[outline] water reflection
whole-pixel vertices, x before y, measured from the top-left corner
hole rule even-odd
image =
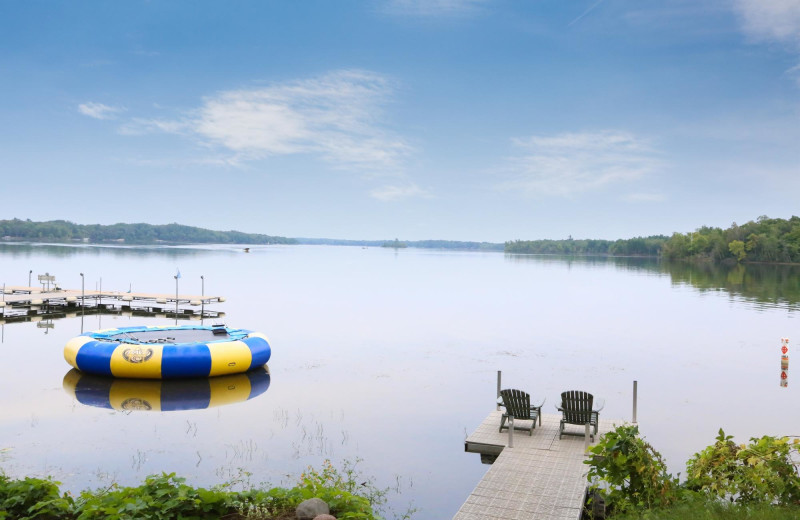
[[[208,378],[178,379],[170,380],[145,380],[113,378],[87,374],[76,369],[70,370],[64,377],[62,385],[66,393],[72,395],[83,405],[114,409],[120,411],[170,411],[204,409],[248,400],[265,393],[270,384],[270,375],[267,367],[262,367],[245,373]]]
[[[752,303],[761,308],[786,308],[793,311],[800,310],[800,265],[794,264],[777,265],[773,264],[731,264],[668,262],[655,258],[617,257],[570,257],[551,255],[507,255],[505,260],[516,263],[558,264],[570,267],[574,264],[584,267],[610,267],[626,271],[634,271],[670,277],[673,285],[685,285],[701,292],[712,291],[726,291],[732,296]]]

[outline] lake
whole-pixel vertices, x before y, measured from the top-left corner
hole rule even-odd
[[[11,476],[52,476],[72,492],[117,483],[137,486],[149,473],[176,472],[194,485],[208,486],[235,479],[290,486],[308,465],[364,459],[357,466],[380,487],[392,487],[390,506],[398,513],[413,505],[416,519],[450,519],[486,471],[478,455],[464,453],[463,441],[494,407],[497,370],[502,370],[503,387],[516,387],[547,399],[543,411],[553,413],[561,390],[584,389],[607,401],[601,417],[631,420],[633,380],[639,381],[639,427],[676,474],[692,454],[713,442],[720,426],[738,442],[760,435],[800,434],[799,379],[780,385],[780,338],[790,337],[790,357],[797,358],[800,269],[796,266],[698,267],[662,264],[652,259],[565,258],[432,250],[318,246],[255,246],[247,254],[238,246],[114,247],[0,244],[0,284],[27,285],[29,272],[54,275],[62,288],[80,288],[83,271],[87,289],[128,290],[174,294],[177,269],[181,294],[200,294],[203,275],[205,295],[224,295],[228,300],[212,308],[224,312],[226,325],[265,332],[272,344],[268,390],[249,400],[206,409],[164,412],[118,411],[81,404],[63,387],[70,368],[62,357],[64,343],[81,332],[81,316],[51,321],[3,324],[0,353],[0,467]],[[170,318],[86,315],[85,330],[125,326],[175,324]]]

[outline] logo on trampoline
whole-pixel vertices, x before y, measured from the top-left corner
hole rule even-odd
[[[141,348],[130,348],[123,350],[122,355],[125,360],[132,363],[142,363],[150,359],[153,355],[153,350],[149,348],[145,349]]]
[[[121,403],[121,409],[128,411],[148,411],[152,410],[152,406],[147,400],[139,398],[128,398]]]

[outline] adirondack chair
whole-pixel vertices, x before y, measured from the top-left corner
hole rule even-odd
[[[528,430],[530,436],[536,426],[537,418],[541,422],[541,408],[542,404],[532,406],[530,400],[530,395],[520,390],[514,389],[506,389],[501,391],[502,404],[505,408],[505,412],[502,414],[500,427],[499,431],[502,432],[504,428],[507,429],[506,423],[509,418],[516,420],[532,421],[530,428],[514,425],[514,429]]]
[[[559,439],[565,434],[565,425],[568,424],[584,426],[588,424],[593,428],[593,433],[590,434],[593,441],[598,429],[599,411],[593,410],[593,403],[594,399],[592,394],[582,391],[571,391],[561,392],[561,406],[557,407],[563,414],[560,424],[560,430]]]

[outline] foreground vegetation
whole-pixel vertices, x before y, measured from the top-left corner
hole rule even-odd
[[[661,519],[686,518],[717,519],[748,518],[770,520],[800,517],[800,473],[798,466],[800,439],[795,438],[766,436],[750,439],[750,444],[737,444],[720,429],[716,442],[695,455],[686,464],[686,478],[683,482],[666,471],[666,465],[658,452],[640,437],[637,426],[623,425],[604,435],[596,445],[590,448],[590,457],[586,462],[590,467],[588,476],[595,501],[604,501],[606,516],[623,519],[647,517]]]
[[[25,478],[16,480],[0,474],[0,519],[81,520],[107,519],[112,520],[222,519],[231,520],[271,520],[295,518],[294,511],[298,504],[310,498],[320,498],[328,504],[333,515],[340,520],[380,520],[376,512],[386,501],[387,490],[376,489],[371,479],[364,480],[355,469],[355,464],[346,463],[339,471],[327,460],[320,470],[308,469],[293,488],[250,489],[242,491],[233,491],[230,484],[208,489],[191,487],[173,473],[149,476],[139,487],[124,487],[114,484],[104,489],[83,492],[77,497],[59,490],[59,483],[48,479]],[[403,518],[408,518],[413,511],[409,511]]]
[[[62,220],[43,222],[35,222],[28,220],[12,219],[14,220],[0,220],[0,238],[11,240],[74,242],[142,244],[166,243],[173,244],[189,243],[244,244],[295,244],[295,239],[259,234],[244,233],[236,231],[217,231],[177,224],[155,225],[140,223],[135,224],[93,225],[81,225]]]

